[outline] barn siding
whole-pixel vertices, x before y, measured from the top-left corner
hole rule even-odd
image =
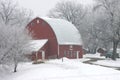
[[[77,58],[77,56],[76,52],[79,51],[79,58],[82,58],[83,56],[82,57],[83,53],[82,46],[76,45],[72,45],[72,48],[70,47],[71,45],[60,45],[59,48],[59,54],[60,52],[59,58],[66,57],[73,59],[73,58]]]
[[[56,38],[56,37],[53,31],[49,25],[50,24],[48,24],[43,20],[39,18],[35,18],[33,21],[28,24],[28,28],[29,30],[32,34],[33,39],[48,39],[48,49],[46,50],[49,50],[45,53],[48,54],[47,57],[48,58],[56,58],[57,57],[58,47],[57,49],[58,44]],[[39,23],[36,22],[39,20]]]

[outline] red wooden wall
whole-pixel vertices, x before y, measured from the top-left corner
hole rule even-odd
[[[59,58],[62,58],[63,56],[69,58],[74,59],[72,58],[77,58],[77,50],[79,53],[79,58],[82,58],[83,56],[83,51],[82,46],[76,45],[72,45],[72,48],[71,45],[60,45],[59,48],[59,55],[60,53]]]
[[[48,23],[47,23],[43,20],[39,18],[35,18],[35,19],[31,21],[28,25],[28,27],[27,27],[32,34],[33,39],[48,39],[48,48],[46,53],[45,54],[49,55],[46,57],[51,58],[56,58],[57,57],[58,47],[57,49],[58,44],[56,38],[56,37],[53,30],[52,29],[49,25]]]

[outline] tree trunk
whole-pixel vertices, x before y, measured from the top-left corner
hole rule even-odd
[[[116,60],[117,47],[119,42],[120,41],[113,41],[113,51],[112,56],[112,60]]]
[[[17,72],[17,68],[18,64],[16,63],[15,62],[14,68],[14,72]]]
[[[17,71],[18,62],[16,58],[14,56],[14,72],[18,72]]]

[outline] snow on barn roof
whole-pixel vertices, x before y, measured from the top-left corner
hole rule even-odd
[[[43,40],[34,40],[30,41],[30,50],[33,51],[37,51],[43,47],[47,42],[49,40],[45,39],[41,39]]]
[[[55,19],[51,18],[41,18],[48,23],[51,27],[55,33],[55,34],[57,38],[58,44],[61,45],[69,45],[67,44],[74,45],[82,45],[82,43],[81,36],[79,32],[73,24],[65,20],[61,19],[57,19],[53,18]]]

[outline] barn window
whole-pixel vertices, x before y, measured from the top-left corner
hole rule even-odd
[[[68,57],[73,57],[73,53],[72,52],[74,51],[66,51],[66,55],[64,52],[64,56],[65,55]]]
[[[68,50],[66,54],[68,55],[65,56],[69,57],[69,53],[70,54]]]
[[[37,20],[37,24],[41,23],[39,22],[41,21]]]
[[[75,52],[73,53],[75,58],[77,55],[77,51],[73,51]]]

